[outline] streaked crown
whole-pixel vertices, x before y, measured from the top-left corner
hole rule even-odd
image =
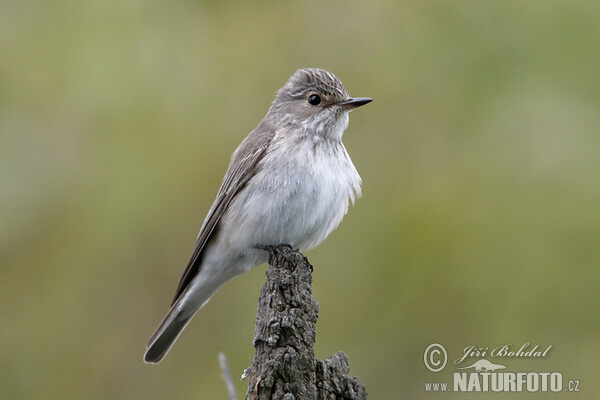
[[[343,100],[350,97],[348,92],[339,79],[332,73],[322,69],[316,68],[306,68],[297,70],[288,81],[285,86],[278,91],[275,102],[302,99],[312,92],[316,92],[321,93],[329,97]]]

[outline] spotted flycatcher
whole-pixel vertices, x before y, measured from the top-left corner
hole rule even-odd
[[[361,194],[361,180],[342,142],[342,135],[348,124],[350,111],[373,100],[369,98],[352,98],[335,74],[320,69],[299,69],[278,92],[266,116],[233,153],[230,164],[216,198],[205,219],[195,243],[193,252],[177,288],[171,307],[149,341],[144,358],[146,363],[158,363],[163,358],[192,317],[226,281],[266,262],[268,258],[267,247],[287,244],[302,251],[313,248],[322,242],[340,223],[348,208]]]

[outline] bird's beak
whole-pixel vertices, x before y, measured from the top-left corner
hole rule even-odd
[[[350,99],[343,102],[338,103],[339,106],[342,106],[353,109],[369,103],[374,100],[372,98],[364,97],[359,97],[355,98],[350,98]]]

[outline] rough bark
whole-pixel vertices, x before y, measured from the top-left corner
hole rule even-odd
[[[305,400],[328,400],[341,399],[362,400],[368,398],[364,386],[359,383],[358,379],[349,377],[349,362],[347,357],[342,351],[323,361],[316,360],[314,353],[314,345],[319,307],[312,295],[312,267],[305,256],[287,246],[270,249],[271,255],[267,272],[267,280],[261,290],[259,301],[254,342],[255,354],[251,367],[246,370],[245,375],[248,379],[248,389],[246,400]]]

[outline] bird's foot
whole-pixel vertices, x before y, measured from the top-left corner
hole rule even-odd
[[[308,266],[311,273],[313,273],[314,269],[313,265],[309,262],[308,258],[302,254],[302,255],[304,259],[304,260]]]
[[[281,256],[287,261],[292,264],[296,264],[286,252],[294,249],[288,244],[280,244],[278,245],[255,245],[253,248],[267,251],[269,253],[269,257],[268,261],[269,265],[278,266],[278,260],[277,256]]]

